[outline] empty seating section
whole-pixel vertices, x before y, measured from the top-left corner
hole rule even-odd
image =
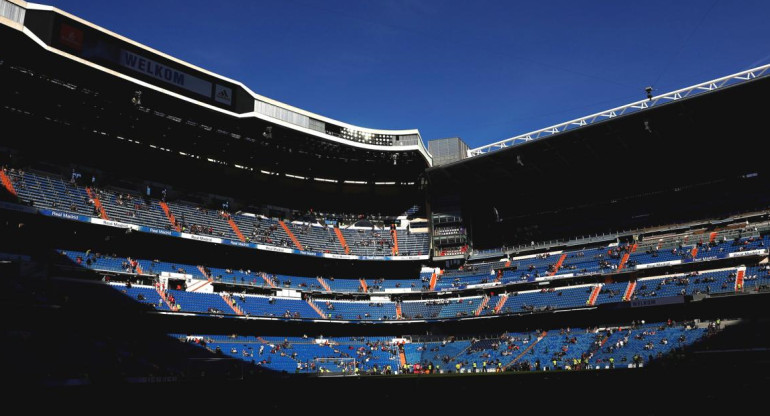
[[[159,310],[163,310],[168,311],[169,309],[165,302],[162,299],[155,288],[150,286],[134,285],[127,287],[126,285],[117,283],[110,283],[111,287],[128,296],[135,301],[152,306]]]
[[[322,252],[336,254],[345,254],[344,250],[341,245],[337,242],[337,238],[334,232],[333,228],[320,226],[315,224],[291,222],[285,222],[294,235],[300,242],[306,251]]]
[[[127,223],[141,224],[152,227],[162,229],[171,229],[171,225],[165,215],[161,207],[154,201],[149,201],[149,204],[141,197],[127,193],[109,193],[102,191],[98,191],[99,198],[108,216],[112,220]]]
[[[359,280],[351,279],[333,279],[326,278],[325,280],[333,292],[361,292],[361,285]]]
[[[36,207],[43,208],[56,209],[81,215],[98,217],[98,213],[95,212],[93,204],[89,202],[89,197],[84,188],[77,187],[59,177],[54,177],[36,174],[31,172],[23,172],[15,171],[8,174],[14,184],[18,197],[26,201],[33,201]]]
[[[317,340],[293,337],[263,337],[207,335],[190,337],[190,339],[199,339],[196,344],[217,354],[243,360],[278,372],[299,373],[313,373],[327,370],[334,373],[343,372],[353,373],[355,369],[354,364],[361,372],[378,371],[390,366],[395,373],[399,366],[397,348],[391,344],[391,339],[373,337],[363,341],[341,338]],[[171,335],[182,341],[189,339],[183,335]],[[345,360],[333,360],[341,358]]]
[[[333,301],[316,299],[315,302],[321,310],[334,319],[353,320],[397,320],[395,303],[389,302],[351,302]]]
[[[690,345],[702,338],[707,332],[705,328],[687,328],[680,326],[669,327],[664,324],[650,324],[631,329],[627,328],[615,332],[592,358],[592,364],[598,367],[610,367],[610,358],[614,358],[614,366],[631,367],[636,355],[645,363],[676,348]]]
[[[428,249],[430,245],[430,235],[427,233],[414,233],[416,232],[409,233],[403,229],[396,229],[398,241],[399,255],[407,255],[411,256],[428,254]]]
[[[462,289],[466,287],[470,284],[477,284],[488,283],[495,280],[495,275],[485,274],[479,274],[460,276],[451,276],[443,275],[438,279],[434,290],[438,291],[445,290]]]
[[[233,314],[232,310],[225,302],[221,295],[212,293],[203,293],[187,292],[179,290],[168,290],[168,293],[167,298],[174,300],[171,306],[179,306],[182,312],[188,312]],[[170,298],[168,294],[174,297]]]
[[[595,305],[599,305],[607,303],[617,302],[621,302],[625,292],[628,286],[628,282],[623,282],[617,283],[604,284],[600,290],[599,294],[595,302]]]
[[[168,207],[181,227],[183,232],[189,232],[195,234],[202,234],[226,238],[233,240],[239,240],[237,236],[227,222],[226,218],[222,216],[222,212],[174,202],[167,202]]]
[[[723,270],[699,273],[677,274],[662,278],[658,277],[654,278],[640,279],[637,284],[635,295],[637,299],[683,295],[727,293],[735,292],[735,281],[737,269],[731,268]],[[746,269],[746,274],[750,279],[744,289],[749,289],[761,283],[767,283],[768,273],[766,268],[751,267]]]
[[[431,274],[420,274],[419,280],[413,279],[366,279],[368,292],[385,292],[389,289],[393,289],[415,291],[429,291],[429,287]]]
[[[277,220],[260,216],[255,216],[235,214],[231,217],[245,237],[248,242],[270,245],[289,248],[292,244],[288,236],[279,224]]]
[[[534,312],[556,309],[579,307],[584,306],[589,297],[591,286],[580,286],[582,287],[556,289],[552,290],[539,290],[514,293],[509,294],[508,298],[500,312],[503,313],[511,313]],[[493,313],[490,309],[489,313]]]
[[[208,267],[210,275],[215,282],[219,282],[237,284],[261,287],[270,287],[269,285],[257,272],[240,270],[218,268],[214,267]]]
[[[600,335],[582,330],[571,330],[569,333],[560,331],[549,331],[547,335],[532,348],[532,353],[527,355],[525,359],[533,366],[539,360],[541,364],[541,368],[547,367],[554,370],[553,360],[556,359],[558,367],[562,368],[566,365],[572,366],[575,359],[582,360],[582,355],[588,352],[593,343]]]
[[[304,301],[300,299],[295,299],[272,297],[249,295],[234,295],[233,298],[238,306],[248,315],[266,317],[302,318],[309,319],[320,319],[320,317],[314,309]]]
[[[506,283],[524,281],[533,281],[538,277],[546,276],[551,269],[557,262],[561,256],[560,252],[555,254],[544,254],[533,256],[527,256],[517,259],[515,258],[511,260],[511,267],[515,267],[515,270],[504,270],[501,282]]]
[[[347,242],[353,255],[368,256],[391,256],[392,242],[389,230],[381,228],[346,228],[342,227],[341,231]],[[428,252],[426,247],[425,252]]]
[[[107,255],[95,254],[77,251],[68,250],[59,252],[77,265],[94,270],[115,272],[118,273],[132,273],[126,259],[113,257]]]
[[[620,255],[610,255],[607,249],[603,248],[597,248],[595,249],[588,249],[568,252],[565,260],[559,270],[558,274],[565,274],[569,273],[577,275],[582,274],[587,274],[598,273],[604,270],[612,270],[613,266],[617,266],[620,261]]]
[[[69,250],[63,250],[59,252],[78,265],[84,267],[94,270],[121,273],[129,273],[134,274],[139,272],[131,266],[127,258],[118,257],[92,252],[84,252]],[[179,265],[171,263],[151,260],[135,260],[144,275],[158,275],[163,272],[186,274],[191,274],[194,278],[201,279],[206,279],[195,266],[185,265]]]
[[[402,315],[406,319],[438,319],[444,305],[440,304],[436,301],[404,301],[401,303]]]
[[[474,316],[475,310],[479,307],[482,297],[471,297],[449,300],[447,304],[443,305],[438,317],[441,318],[446,318],[461,317]]]
[[[507,367],[519,370],[536,370],[609,368],[610,358],[616,367],[631,367],[635,356],[641,364],[660,357],[674,349],[690,346],[707,334],[707,328],[661,323],[642,326],[596,330],[572,329],[549,330],[538,342],[541,333],[507,333],[498,338],[465,341],[417,342],[406,344],[404,350],[408,363],[432,364],[440,366],[442,372],[462,372],[483,371],[485,362],[488,371]]]

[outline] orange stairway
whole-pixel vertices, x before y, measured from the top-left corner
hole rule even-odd
[[[475,311],[474,314],[476,316],[480,316],[483,311],[485,306],[487,305],[489,301],[489,297],[485,296],[484,297],[481,302],[481,303]]]
[[[228,216],[227,220],[230,226],[238,238],[241,242],[245,242],[247,240],[246,239],[243,235],[239,229],[239,228],[232,218]]]
[[[596,285],[592,290],[588,300],[586,303],[587,305],[591,306],[595,305],[595,303],[601,290],[601,285]]]
[[[432,291],[433,291],[436,285],[437,281],[437,274],[434,272],[431,277],[429,289]]]
[[[397,301],[396,306],[397,319],[402,319],[402,312],[401,303]]]
[[[547,331],[543,331],[538,338],[524,349],[520,354],[515,357],[512,361],[505,365],[503,369],[505,370],[507,369],[518,361],[526,354],[531,350],[547,335]]]
[[[697,257],[698,251],[698,250],[697,246],[693,248],[690,254],[691,254],[692,259],[695,259]]]
[[[169,221],[176,231],[181,231],[181,227],[177,225],[176,226],[176,221],[174,216],[171,212],[170,209],[167,204],[163,201],[158,202],[165,214]]]
[[[626,252],[627,253],[624,253],[620,262],[618,266],[617,270],[620,271],[624,268],[626,263],[628,260],[630,256],[630,253]]]
[[[201,273],[208,281],[212,281],[212,279],[208,273],[205,270],[203,266],[198,265],[197,267],[198,269]]]
[[[331,292],[331,290],[328,284],[322,277],[317,277],[317,279],[321,285],[327,292]]]
[[[359,279],[361,287],[364,293],[367,293],[368,291],[368,287],[365,280],[362,278],[360,279]]]
[[[236,315],[243,316],[244,314],[242,310],[241,309],[228,294],[222,293],[221,292],[221,296],[228,305],[234,311]]]
[[[397,233],[396,229],[392,229],[391,231],[392,241],[393,239],[392,255],[398,255],[399,251],[398,246],[398,240]]]
[[[628,285],[622,299],[624,301],[630,301],[632,297],[635,290],[636,285],[636,281],[629,281]]]
[[[170,310],[174,311],[175,310],[172,306],[168,301],[164,293],[160,289],[159,287],[155,287],[157,292]]]
[[[270,278],[264,273],[260,273],[260,275],[267,284],[272,288],[276,288],[276,287]]]
[[[745,273],[745,267],[740,267],[742,268],[738,268],[736,275],[735,284],[735,292],[742,292],[744,287]]]
[[[17,193],[15,189],[11,180],[3,170],[0,170],[0,181],[1,179],[3,185],[12,195],[17,196]]]
[[[405,353],[403,349],[401,349],[400,348],[399,353],[401,368],[404,368],[407,364]]]
[[[86,191],[90,199],[94,202],[94,206],[96,207],[100,214],[100,217],[105,220],[109,220],[109,219],[98,197],[94,191],[89,187],[85,187]]]
[[[562,254],[557,262],[554,266],[554,270],[548,274],[551,276],[555,275],[559,270],[567,256],[566,252],[565,254]]]
[[[497,314],[501,311],[507,301],[508,297],[508,295],[504,294],[505,295],[501,295],[500,299],[497,304],[494,308],[494,313]]]
[[[306,301],[319,315],[322,319],[327,319],[327,315],[325,315],[323,311],[309,298]]]
[[[304,251],[303,247],[299,241],[283,220],[280,220],[279,223],[290,238],[294,244],[299,250]]]
[[[350,253],[350,249],[341,231],[338,227],[334,227],[335,235],[336,233],[337,238],[344,250],[345,254],[349,254]]]
[[[709,242],[713,242],[715,241],[717,236],[717,232],[711,232],[709,238]]]
[[[138,275],[142,275],[143,273],[141,266],[140,266],[137,261],[135,268],[136,272]],[[127,257],[127,260],[129,264],[133,264],[133,260],[129,257]]]

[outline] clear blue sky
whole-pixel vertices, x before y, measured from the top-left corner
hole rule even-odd
[[[533,1],[437,1],[395,0],[319,1],[307,0],[251,1],[244,0],[122,1],[48,0],[50,4],[147,45],[243,83],[259,94],[326,116],[364,127],[402,129],[419,128],[425,140],[458,135],[475,147],[643,98],[643,88],[650,84],[661,93],[770,62],[770,0],[757,0]]]

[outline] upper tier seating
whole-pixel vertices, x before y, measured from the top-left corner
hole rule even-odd
[[[288,248],[296,248],[290,237],[277,220],[248,214],[233,214],[177,201],[168,201],[167,205],[175,221],[173,225],[162,209],[159,200],[124,192],[119,192],[103,189],[94,189],[95,195],[100,201],[109,219],[125,223],[167,230],[176,229],[186,232],[239,241],[239,237],[227,220],[232,219],[245,239],[250,242]],[[84,187],[77,186],[61,178],[38,173],[8,170],[8,174],[21,200],[34,202],[34,206],[88,216],[99,217],[99,213]],[[287,226],[306,251],[336,254],[346,254],[332,228],[313,224],[286,221]],[[351,255],[368,256],[391,256],[391,236],[387,230],[350,229],[342,227],[341,231],[349,246]],[[405,230],[397,230],[400,255],[427,255],[429,248],[430,240],[428,233],[409,233]]]

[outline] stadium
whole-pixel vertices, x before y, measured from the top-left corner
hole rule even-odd
[[[737,394],[748,398],[766,383],[770,278],[770,171],[758,137],[764,129],[763,98],[770,92],[769,64],[667,92],[649,91],[640,100],[473,149],[457,138],[431,140],[426,147],[418,129],[376,129],[345,123],[259,95],[245,85],[134,41],[57,8],[14,0],[0,0],[0,118],[4,127],[0,150],[1,303],[5,309],[3,372],[21,388],[44,388],[57,393],[90,393],[99,388],[144,393],[158,390],[177,396],[199,388],[211,394],[263,392],[262,403],[289,408],[298,391],[307,399],[351,402],[412,404],[408,390],[430,395],[503,398],[514,389],[537,401],[552,398],[555,391],[621,405],[661,389],[716,400]]]

